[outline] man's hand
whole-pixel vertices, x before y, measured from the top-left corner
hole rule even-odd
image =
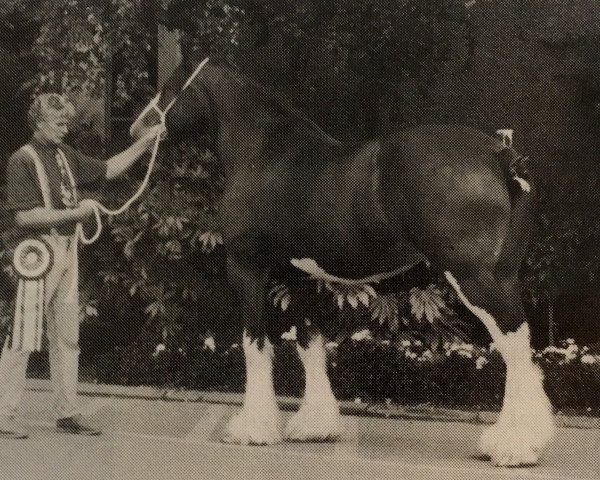
[[[81,222],[85,221],[95,213],[95,207],[96,201],[89,199],[83,199],[80,203],[76,210],[76,213],[78,221]]]
[[[119,176],[130,168],[136,160],[137,160],[147,151],[152,149],[155,144],[158,136],[162,136],[167,129],[161,124],[149,128],[143,136],[126,150],[114,156],[108,160],[108,164],[106,178],[110,180]]]
[[[162,123],[153,127],[149,128],[147,132],[141,137],[139,141],[144,145],[146,150],[150,150],[154,146],[157,136],[161,136],[161,140],[165,136],[166,132],[166,128]]]

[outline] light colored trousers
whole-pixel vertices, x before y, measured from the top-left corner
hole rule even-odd
[[[72,291],[72,282],[78,271],[73,253],[73,236],[45,235],[43,237],[51,246],[54,256],[53,266],[45,278],[45,319],[49,344],[49,355],[51,379],[54,395],[54,407],[57,418],[69,417],[77,413],[77,390],[79,355],[79,321],[78,286]],[[15,416],[25,388],[26,371],[30,352],[9,350],[7,337],[0,359],[0,415]]]

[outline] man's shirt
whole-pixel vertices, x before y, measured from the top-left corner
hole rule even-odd
[[[41,143],[33,137],[29,143],[36,151],[44,167],[49,185],[52,208],[57,209],[73,208],[72,198],[68,198],[71,187],[69,180],[57,157],[59,148],[64,153],[74,178],[76,189],[78,190],[98,180],[106,178],[107,163],[103,161],[87,156],[67,145],[63,144],[57,146]],[[9,158],[6,175],[6,202],[8,210],[13,212],[30,210],[37,207],[44,207],[44,202],[34,161],[30,154],[22,150],[18,150]],[[74,234],[77,222],[71,222],[55,227],[59,234],[66,235]]]

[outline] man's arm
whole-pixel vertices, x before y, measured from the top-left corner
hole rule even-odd
[[[110,180],[116,178],[129,169],[138,158],[152,146],[153,146],[157,136],[164,131],[164,127],[159,125],[150,129],[149,132],[124,151],[110,158],[107,162],[106,178]]]
[[[48,228],[57,227],[63,224],[75,221],[79,222],[84,220],[93,214],[93,210],[88,203],[84,203],[78,207],[73,209],[48,209],[41,207],[37,207],[30,210],[20,211],[15,211],[15,222],[19,228]]]

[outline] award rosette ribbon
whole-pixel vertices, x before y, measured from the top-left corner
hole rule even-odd
[[[52,250],[46,242],[39,238],[23,240],[14,250],[13,263],[18,280],[18,287],[15,305],[15,311],[11,346],[11,350],[37,351],[41,349],[43,326],[45,287],[45,276],[52,266],[53,260]]]

